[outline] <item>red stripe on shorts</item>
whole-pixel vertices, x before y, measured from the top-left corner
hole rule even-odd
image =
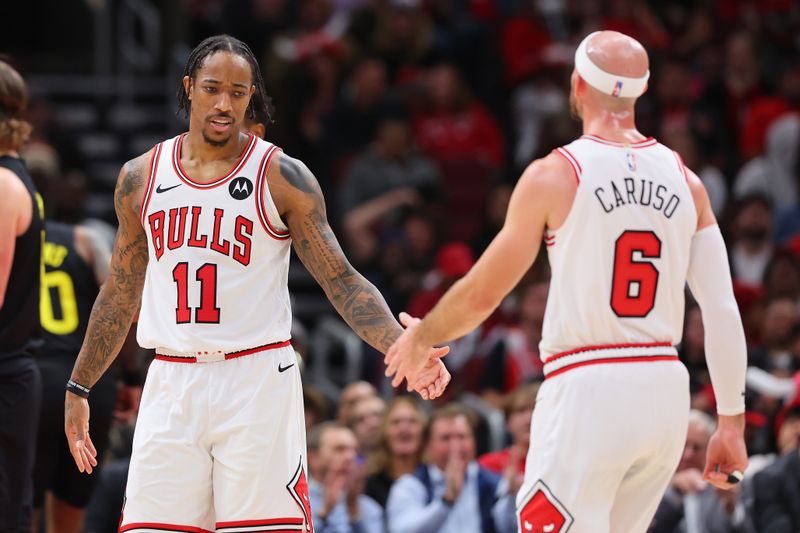
[[[621,357],[598,359],[594,359],[580,362],[565,366],[549,373],[544,378],[549,379],[565,372],[576,368],[590,365],[616,363],[654,362],[655,361],[679,361],[677,355],[653,355],[651,356],[643,356]]]

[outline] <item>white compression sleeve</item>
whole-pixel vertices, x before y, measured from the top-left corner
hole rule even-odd
[[[746,343],[741,319],[734,295],[726,248],[718,225],[711,225],[697,232],[692,239],[690,262],[687,280],[692,293],[700,306],[705,333],[705,354],[716,399],[718,415],[735,415],[743,413],[745,408],[744,401],[745,378],[747,363]]]

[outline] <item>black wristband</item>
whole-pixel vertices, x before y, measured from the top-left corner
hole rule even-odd
[[[74,380],[69,379],[65,387],[66,390],[83,398],[88,399],[90,391],[90,389],[73,381]]]

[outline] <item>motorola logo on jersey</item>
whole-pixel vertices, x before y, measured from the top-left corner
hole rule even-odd
[[[233,179],[229,186],[229,193],[234,199],[243,200],[249,197],[252,193],[254,188],[252,181],[245,177],[240,176]]]

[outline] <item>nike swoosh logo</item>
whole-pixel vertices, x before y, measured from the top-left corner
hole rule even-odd
[[[294,363],[284,367],[279,363],[278,371],[281,373],[287,370],[295,365]]]
[[[183,185],[179,183],[173,186],[162,188],[160,184],[158,186],[156,190],[156,193],[163,193],[180,186]]]

